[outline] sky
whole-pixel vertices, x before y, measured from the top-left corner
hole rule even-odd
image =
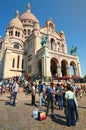
[[[86,0],[0,0],[0,37],[1,35],[3,39],[5,35],[6,26],[7,27],[10,21],[14,18],[15,18],[15,11],[18,10],[20,15],[26,12],[26,6],[29,2],[31,6],[31,12],[36,16],[40,23],[40,25],[41,27],[45,25],[46,20],[49,20],[51,17],[55,24],[55,28],[58,33],[62,30],[64,31],[66,38],[66,39],[68,50],[69,53],[72,47],[73,46],[77,46],[77,53],[79,57],[81,67],[82,75],[83,77],[86,73],[86,58],[85,60],[86,52]]]

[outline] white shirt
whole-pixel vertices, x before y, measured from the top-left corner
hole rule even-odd
[[[13,84],[14,92],[18,92],[18,90],[19,84],[17,83],[15,83]]]
[[[32,86],[32,94],[35,94],[35,86]]]

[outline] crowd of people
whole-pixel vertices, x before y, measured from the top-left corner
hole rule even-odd
[[[47,117],[49,113],[49,109],[51,109],[51,117],[54,117],[55,113],[54,112],[54,106],[57,106],[58,110],[64,110],[65,115],[67,124],[67,126],[75,126],[77,121],[79,121],[78,107],[77,98],[79,95],[81,100],[83,95],[82,96],[83,90],[86,94],[86,90],[84,88],[84,90],[79,86],[77,86],[73,83],[69,82],[65,84],[57,82],[59,83],[50,82],[52,83],[43,82],[40,80],[37,82],[31,82],[25,79],[22,82],[21,79],[19,77],[15,77],[7,82],[3,80],[3,81],[0,82],[1,91],[1,94],[4,94],[6,90],[6,85],[8,88],[9,93],[10,91],[10,104],[14,106],[16,106],[18,90],[20,85],[23,84],[23,90],[24,90],[26,94],[31,94],[31,105],[37,107],[38,105],[37,106],[35,99],[36,101],[36,93],[40,94],[39,95],[39,105],[41,108],[44,103],[46,110]]]

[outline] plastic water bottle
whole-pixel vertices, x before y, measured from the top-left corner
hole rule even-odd
[[[34,110],[33,111],[33,116],[36,120],[38,117],[38,111],[40,110],[36,109]]]

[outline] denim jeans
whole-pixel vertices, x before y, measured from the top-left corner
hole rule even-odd
[[[68,110],[67,121],[67,125],[69,126],[73,125],[74,127],[76,122],[75,119],[75,115],[76,117],[75,112],[75,106],[74,101],[75,100],[71,99],[67,101],[68,103]]]
[[[43,92],[41,92],[39,96],[40,100],[40,106],[42,106],[42,102],[45,101],[43,97]]]
[[[58,103],[59,109],[63,109],[63,97],[59,95],[58,98]]]
[[[15,107],[16,103],[17,92],[14,92],[13,95],[14,97],[13,104]]]

